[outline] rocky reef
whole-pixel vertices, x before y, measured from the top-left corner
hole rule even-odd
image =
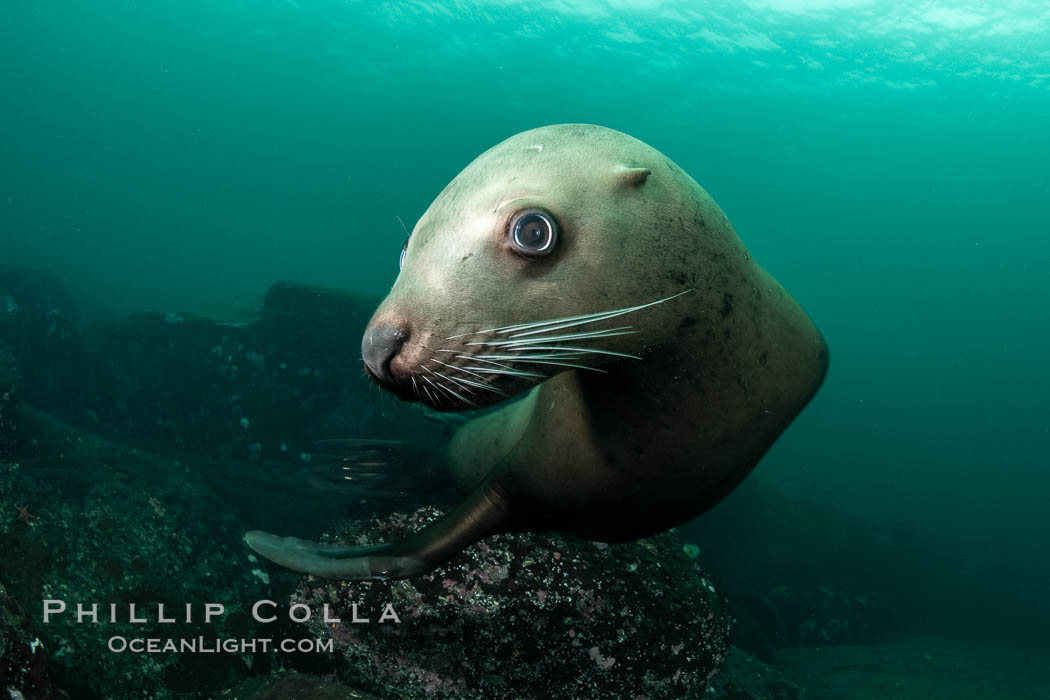
[[[312,675],[294,672],[275,672],[267,675],[255,677],[244,681],[222,693],[222,697],[231,700],[379,700],[373,695],[347,686],[339,682]]]
[[[172,637],[172,626],[157,623],[156,606],[164,603],[169,614],[179,615],[178,637],[250,637],[260,632],[242,603],[271,594],[267,581],[237,536],[244,526],[210,492],[193,463],[183,463],[120,445],[68,426],[49,415],[23,405],[20,418],[22,435],[40,451],[17,461],[0,461],[0,502],[11,512],[0,520],[0,540],[5,585],[29,612],[41,658],[46,652],[53,681],[75,697],[106,697],[118,688],[129,696],[173,697],[177,693],[216,689],[269,663],[263,655],[141,654],[115,652],[108,647],[112,639],[163,638]],[[228,613],[206,624],[199,612],[190,624],[181,621],[187,602],[201,611],[205,603],[221,603]],[[43,623],[44,600],[62,601],[66,610]],[[77,620],[77,605],[96,606],[96,616]],[[134,605],[149,623],[131,623],[129,606]],[[110,605],[116,605],[117,619],[111,622]]]
[[[696,560],[689,557],[674,532],[628,544],[606,545],[560,536],[528,533],[496,536],[479,543],[430,573],[403,581],[344,583],[305,579],[292,599],[318,612],[326,606],[342,622],[329,624],[315,614],[307,625],[314,635],[334,640],[340,676],[355,679],[382,698],[490,697],[681,698],[700,697],[728,651],[729,620],[725,601]],[[410,513],[400,513],[367,522],[349,521],[337,530],[336,540],[357,543],[397,540],[434,520],[440,512],[429,506]],[[388,604],[401,621],[376,622]],[[353,624],[354,614],[371,618],[371,624]]]
[[[16,423],[14,413],[18,398],[18,388],[21,383],[20,370],[12,349],[6,342],[0,341],[0,457],[13,452],[16,436]],[[4,301],[0,299],[0,306]]]
[[[370,387],[360,366],[360,335],[376,301],[337,290],[320,289],[291,283],[274,284],[253,321],[221,321],[185,313],[143,313],[120,319],[95,322],[83,326],[35,296],[16,300],[3,292],[4,278],[0,273],[0,308],[6,297],[11,308],[6,323],[0,315],[0,386],[20,387],[19,399],[72,425],[126,444],[156,450],[181,450],[240,461],[263,459],[308,459],[316,439],[352,436],[385,437],[411,430],[425,435],[437,432],[413,411],[391,412],[389,405],[370,400]]]
[[[50,697],[26,679],[37,678],[47,657],[52,681],[75,697],[208,697],[240,678],[270,670],[274,653],[192,654],[115,653],[106,646],[112,638],[253,638],[281,631],[260,629],[248,612],[252,601],[274,596],[268,576],[240,538],[249,525],[313,529],[336,518],[343,503],[337,495],[313,492],[302,477],[315,438],[388,431],[391,423],[362,407],[369,388],[345,349],[349,337],[359,334],[370,304],[346,294],[288,284],[274,285],[261,318],[247,325],[184,315],[144,314],[120,320],[80,324],[76,309],[57,281],[48,276],[0,266],[0,504],[7,514],[0,519],[0,580],[27,613],[17,635],[4,632],[11,687],[27,697]],[[155,622],[158,603],[170,612],[191,604],[198,612],[193,622],[165,625]],[[99,605],[99,621],[75,622],[76,604]],[[68,611],[43,623],[44,600],[64,601]],[[205,602],[224,605],[226,613],[205,624],[199,613]],[[129,609],[134,604],[151,623],[131,623]],[[419,434],[442,430],[417,415]],[[109,621],[110,604],[119,611],[116,621]]]
[[[788,677],[785,673],[738,648],[733,645],[727,655],[721,668],[714,678],[704,697],[708,700],[804,700],[807,696],[805,687]]]
[[[30,700],[47,700],[69,696],[54,688],[48,670],[48,655],[43,643],[35,633],[22,607],[15,598],[10,595],[4,586],[0,583],[0,688],[6,689],[9,697]]]

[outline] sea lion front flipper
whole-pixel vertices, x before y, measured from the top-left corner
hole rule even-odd
[[[454,510],[400,542],[359,547],[334,544],[321,544],[292,537],[282,537],[259,531],[251,531],[245,534],[245,542],[260,555],[286,568],[320,577],[348,580],[387,580],[411,577],[432,569],[480,539],[501,530],[506,518],[507,503],[492,479],[488,479]]]

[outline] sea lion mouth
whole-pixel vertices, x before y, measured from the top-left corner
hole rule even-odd
[[[591,345],[607,339],[640,333],[627,325],[596,329],[587,326],[653,307],[693,291],[689,289],[674,295],[639,305],[581,315],[537,321],[467,332],[445,338],[445,346],[430,350],[392,382],[383,381],[366,367],[366,372],[382,386],[404,400],[421,402],[438,411],[457,411],[486,407],[518,394],[561,371],[578,370],[604,373],[608,371],[595,365],[608,360],[643,359],[638,355]]]

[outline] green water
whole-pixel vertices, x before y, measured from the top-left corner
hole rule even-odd
[[[758,476],[790,491],[815,495],[889,529],[902,522],[934,538],[938,556],[901,559],[932,587],[944,586],[945,607],[930,614],[943,622],[956,615],[974,633],[1039,640],[1050,619],[1044,596],[1050,579],[1049,297],[1050,230],[1050,8],[1036,0],[993,3],[761,0],[711,3],[627,1],[510,3],[218,2],[27,2],[9,0],[0,11],[0,261],[56,270],[92,316],[116,315],[142,309],[183,310],[229,300],[255,301],[276,278],[328,284],[381,295],[393,281],[404,236],[397,215],[410,226],[446,182],[482,150],[519,130],[555,122],[590,122],[620,129],[656,146],[694,176],[724,208],[752,253],[807,309],[828,338],[833,366],[822,392],[759,467]]]

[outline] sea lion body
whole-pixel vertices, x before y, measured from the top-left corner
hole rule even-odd
[[[410,539],[380,551],[338,552],[290,538],[250,533],[247,540],[264,555],[298,570],[340,577],[385,578],[410,575],[432,567],[488,533],[527,530],[558,530],[601,541],[628,540],[656,533],[694,518],[734,489],[815,393],[826,373],[828,354],[823,338],[803,310],[779,284],[753,261],[720,208],[697,183],[660,152],[622,133],[591,125],[557,125],[519,133],[481,155],[447,186],[417,223],[404,250],[402,273],[369,324],[362,347],[369,375],[398,395],[445,411],[490,405],[527,391],[526,396],[467,423],[454,434],[445,455],[453,476],[471,494],[453,513]]]

